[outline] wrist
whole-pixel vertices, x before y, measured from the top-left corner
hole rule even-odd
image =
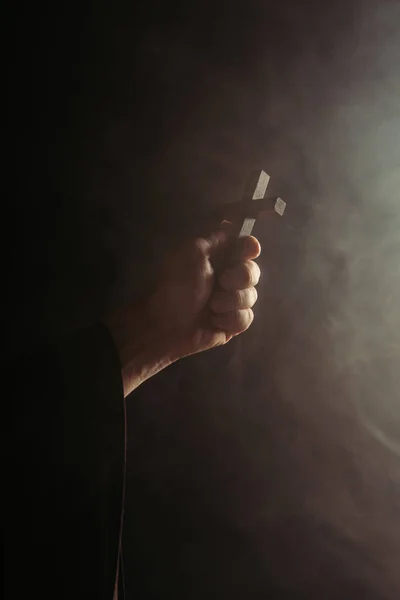
[[[174,360],[170,354],[168,346],[168,339],[159,328],[155,327],[145,311],[129,308],[113,314],[103,320],[112,336],[119,355],[125,397],[143,382],[171,364]]]

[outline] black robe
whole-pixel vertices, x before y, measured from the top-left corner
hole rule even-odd
[[[53,598],[88,598],[112,600],[115,590],[119,560],[123,507],[125,459],[125,408],[119,358],[111,336],[104,325],[98,324],[65,341],[49,346],[6,365],[3,377],[3,390],[7,390],[7,402],[2,405],[10,408],[11,415],[3,413],[5,432],[3,436],[5,463],[8,476],[5,489],[6,503],[3,513],[5,598]]]

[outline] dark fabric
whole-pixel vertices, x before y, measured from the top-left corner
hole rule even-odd
[[[7,391],[7,405],[11,410],[4,423],[7,430],[4,436],[6,465],[9,476],[6,491],[8,502],[4,513],[6,598],[91,598],[109,600],[113,598],[120,538],[124,483],[125,455],[125,414],[120,364],[112,338],[105,326],[98,324],[65,341],[52,345],[30,356],[26,356],[6,366],[3,378],[3,389]]]

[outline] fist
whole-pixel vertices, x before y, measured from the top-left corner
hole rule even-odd
[[[120,358],[124,392],[125,397],[147,379],[180,358],[224,344],[247,329],[253,321],[253,306],[257,299],[256,286],[260,276],[259,266],[253,261],[260,255],[260,245],[253,236],[238,240],[232,249],[226,232],[222,231],[207,238],[197,238],[164,258],[157,290],[143,306],[133,303],[103,320],[113,337]],[[222,270],[215,266],[224,264],[228,247],[230,254],[239,258]]]
[[[198,238],[188,243],[166,259],[163,266],[160,284],[149,305],[149,315],[154,324],[168,341],[170,357],[173,360],[225,344],[234,336],[246,331],[254,319],[252,308],[257,300],[256,286],[260,277],[260,269],[254,261],[260,254],[260,243],[252,236],[237,240],[234,247],[229,246],[229,253],[237,257],[236,262],[229,264],[223,271],[216,268],[226,254],[229,242],[227,232],[221,231],[207,238]]]

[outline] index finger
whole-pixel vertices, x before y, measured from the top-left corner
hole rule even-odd
[[[220,231],[224,232],[228,235],[231,251],[236,260],[251,260],[257,258],[261,252],[261,246],[257,238],[251,235],[238,238],[235,239],[236,235],[231,235],[234,233],[235,229],[232,222],[224,219],[220,224]]]
[[[239,260],[251,260],[256,259],[260,255],[261,251],[261,247],[258,239],[253,236],[246,236],[237,240],[236,245],[235,254]]]

